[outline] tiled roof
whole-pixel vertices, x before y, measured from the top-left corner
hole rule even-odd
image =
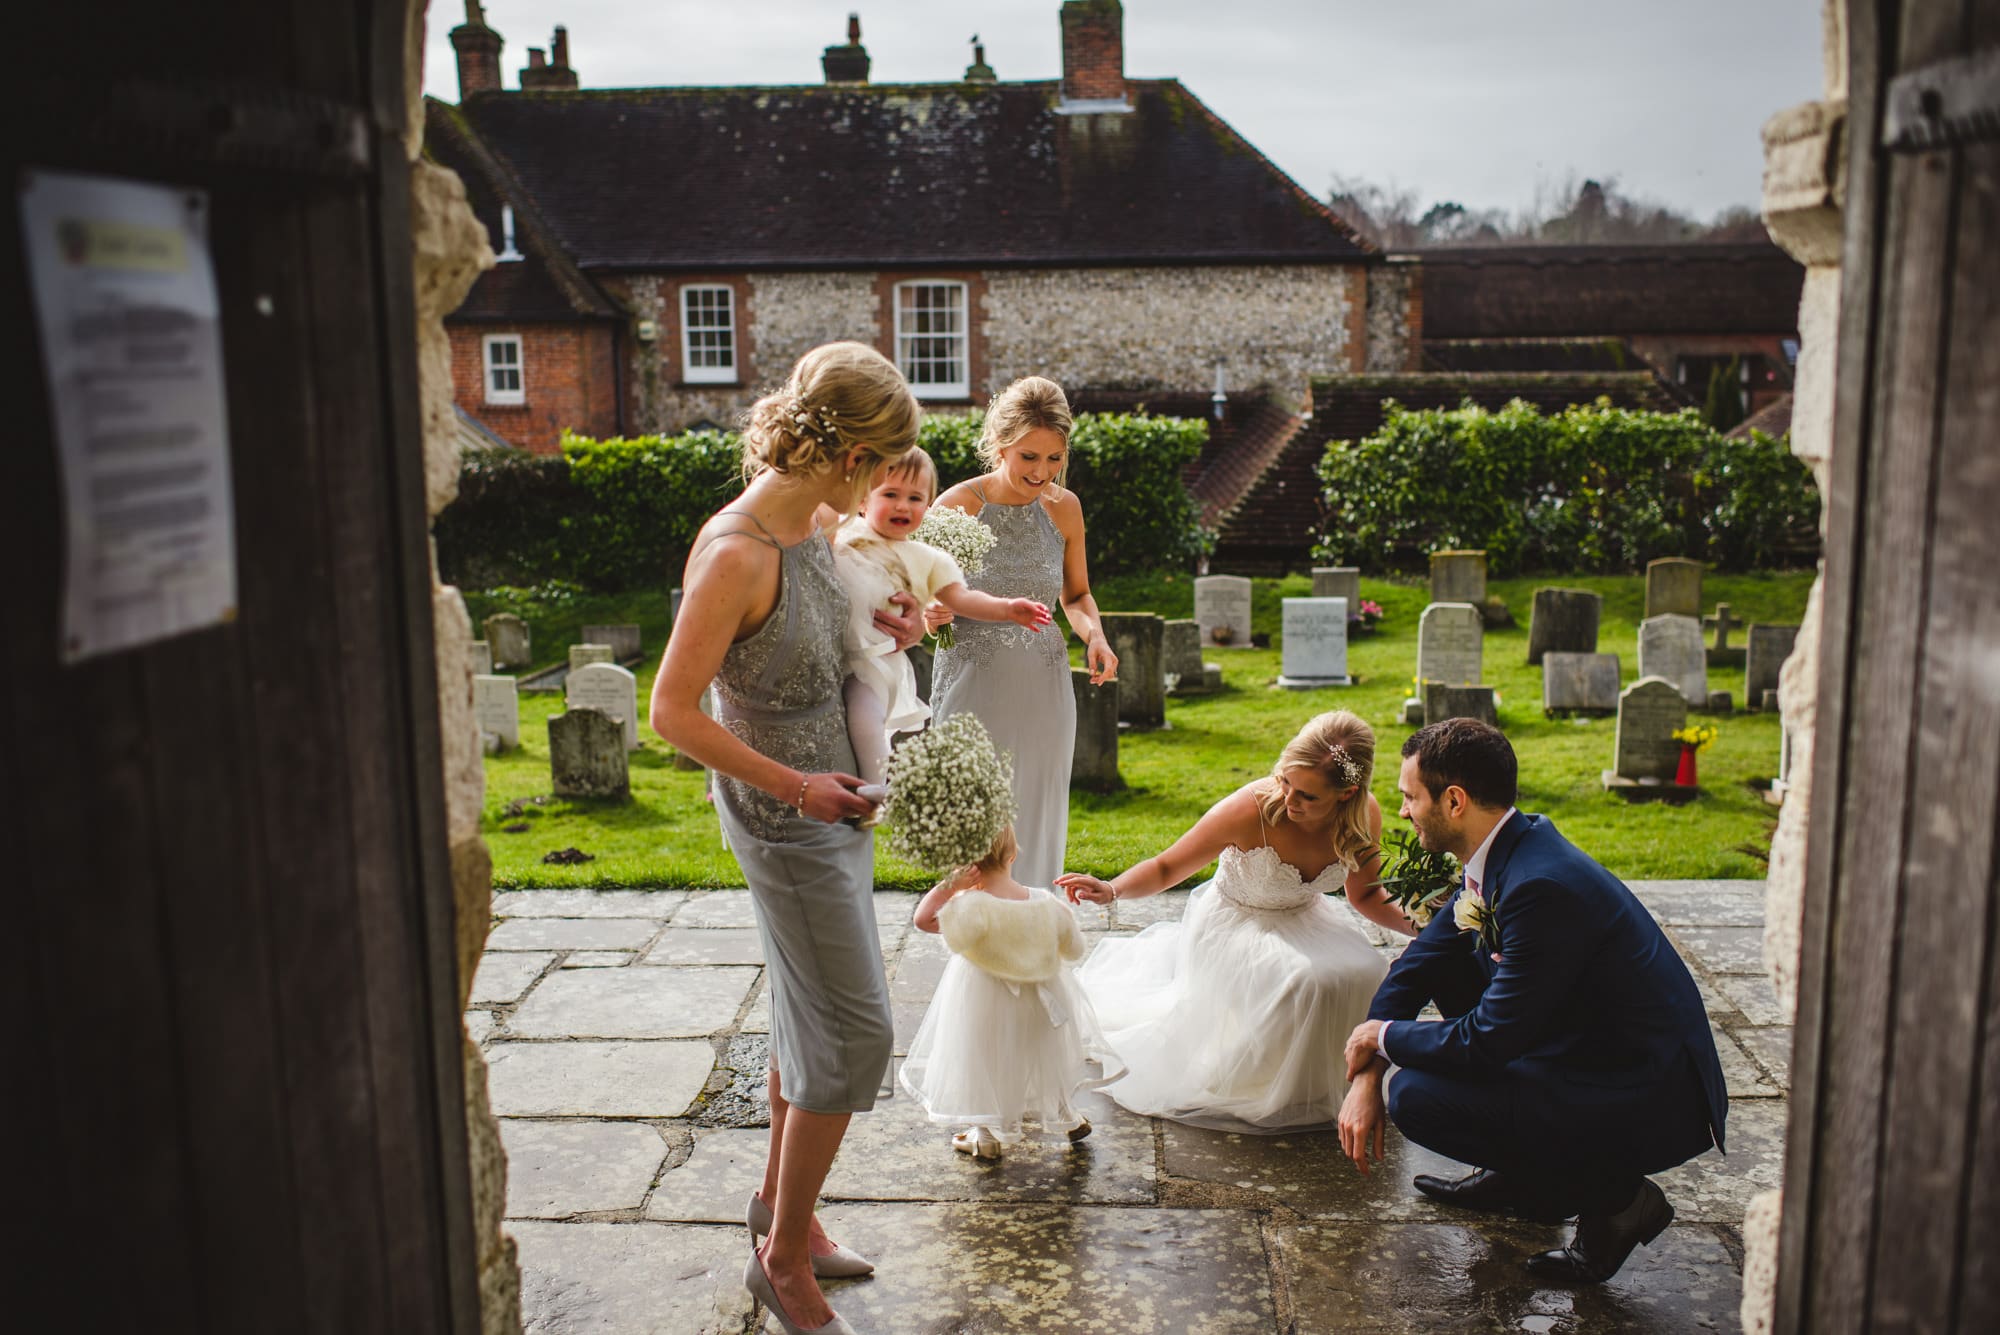
[[[502,204],[512,204],[515,214],[515,244],[523,259],[498,263],[477,279],[453,317],[458,320],[522,322],[527,321],[563,322],[619,318],[619,308],[550,241],[547,226],[527,196],[460,121],[456,108],[427,98],[425,151],[434,161],[456,172],[464,183],[471,208],[486,229],[495,255],[503,251]]]
[[[1646,363],[1631,350],[1622,338],[1593,339],[1426,339],[1423,344],[1424,370],[1434,372],[1501,372],[1508,373],[1554,371],[1604,372],[1648,369]]]
[[[1129,115],[1058,115],[1059,83],[670,88],[491,94],[471,98],[456,112],[530,196],[562,246],[583,270],[1255,262],[1349,262],[1374,253],[1321,201],[1301,188],[1174,80],[1133,80]]]
[[[1632,373],[1454,374],[1387,374],[1314,377],[1312,384],[1314,410],[1310,423],[1293,435],[1225,521],[1210,566],[1217,573],[1258,573],[1305,569],[1324,517],[1317,467],[1330,441],[1359,439],[1372,433],[1381,425],[1384,403],[1391,398],[1410,409],[1455,408],[1466,400],[1494,410],[1519,397],[1547,412],[1608,397],[1618,406],[1665,410],[1677,407],[1651,372]]]
[[[1582,338],[1672,334],[1795,334],[1804,267],[1773,244],[1692,243],[1654,246],[1504,246],[1411,251],[1422,266],[1424,339]]]
[[[1752,431],[1759,431],[1773,437],[1783,437],[1789,433],[1793,411],[1793,395],[1785,394],[1760,409],[1727,433],[1731,437],[1747,438]]]

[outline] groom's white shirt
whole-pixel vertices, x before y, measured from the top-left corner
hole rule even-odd
[[[1517,812],[1517,807],[1510,805],[1505,814],[1494,825],[1480,845],[1466,862],[1464,870],[1466,879],[1479,888],[1483,896],[1486,884],[1485,867],[1492,843],[1499,833]],[[1384,1023],[1378,1038],[1378,1049],[1391,1063],[1399,1065],[1391,1049],[1391,1034],[1396,1025],[1419,1023],[1416,1021],[1392,1021]]]

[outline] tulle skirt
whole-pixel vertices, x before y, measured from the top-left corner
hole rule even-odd
[[[1248,910],[1221,896],[1212,881],[1193,893],[1181,922],[1153,925],[1133,938],[1103,940],[1078,972],[1111,1045],[1128,1072],[1105,1091],[1129,1111],[1225,1130],[1265,1134],[1334,1124],[1346,1090],[1344,1048],[1348,1035],[1365,1017],[1388,964],[1322,895],[1293,910]]]
[[[1029,1128],[1060,1135],[1083,1119],[1072,1102],[1079,1091],[1101,1087],[1122,1073],[1084,993],[1067,967],[1045,984],[1008,984],[955,955],[948,963],[900,1072],[899,1083],[923,1105],[931,1121],[959,1126],[986,1125],[1003,1141],[1019,1138]]]

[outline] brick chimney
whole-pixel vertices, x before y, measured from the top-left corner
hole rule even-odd
[[[554,31],[550,49],[553,59],[548,61],[542,48],[529,48],[529,68],[520,71],[520,86],[523,91],[573,90],[578,87],[578,74],[569,66],[567,30],[559,25]]]
[[[1108,104],[1124,104],[1127,99],[1122,46],[1122,6],[1118,0],[1066,0],[1060,11],[1063,61],[1062,101],[1069,104],[1088,104],[1090,109],[1112,109]]]
[[[456,52],[461,103],[477,94],[501,91],[500,54],[504,43],[500,34],[488,27],[480,0],[466,0],[466,23],[451,30],[449,37]]]
[[[865,48],[861,44],[861,28],[858,13],[850,13],[848,21],[848,42],[844,45],[830,45],[823,50],[822,63],[825,81],[830,84],[866,84],[869,79],[871,60]]]
[[[986,63],[985,48],[976,33],[971,39],[973,51],[973,63],[967,68],[963,77],[965,82],[992,83],[997,81],[997,73]]]

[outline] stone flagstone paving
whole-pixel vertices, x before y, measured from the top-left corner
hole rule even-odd
[[[884,1264],[875,1278],[828,1283],[832,1304],[862,1332],[1202,1333],[1736,1331],[1741,1290],[1741,1222],[1750,1197],[1776,1183],[1782,1160],[1791,1036],[1758,961],[1764,886],[1756,881],[1633,882],[1692,968],[1709,1009],[1731,1096],[1728,1158],[1712,1153],[1658,1178],[1678,1211],[1674,1226],[1607,1285],[1575,1290],[1536,1285],[1519,1266],[1523,1257],[1561,1242],[1563,1229],[1465,1216],[1417,1195],[1410,1175],[1458,1167],[1390,1134],[1388,1161],[1364,1179],[1340,1155],[1334,1133],[1239,1137],[1134,1116],[1089,1095],[1095,1134],[1080,1146],[1028,1142],[994,1165],[956,1154],[910,1099],[892,1096],[856,1120],[828,1180],[823,1217],[836,1237]],[[766,1328],[739,1280],[748,1245],[741,1214],[763,1160],[768,1007],[746,891],[512,891],[495,895],[496,926],[475,982],[467,1029],[488,1055],[491,1098],[509,1155],[508,1226],[519,1247],[528,1331],[735,1335]],[[876,896],[902,1054],[947,960],[941,941],[908,928],[915,895]],[[1078,914],[1088,937],[1134,932],[1182,912],[1184,892]],[[1354,917],[1386,954],[1396,946]]]

